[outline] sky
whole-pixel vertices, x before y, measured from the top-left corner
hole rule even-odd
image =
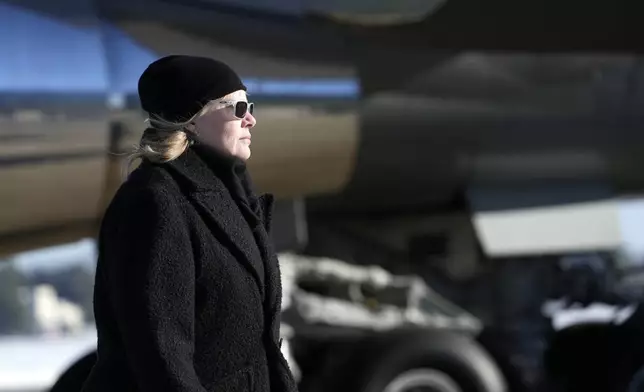
[[[0,2],[0,53],[12,55],[3,55],[0,64],[0,95],[3,91],[14,92],[44,91],[63,92],[108,92],[113,94],[132,93],[136,91],[138,78],[148,64],[160,57],[157,53],[139,45],[126,34],[110,24],[98,21],[94,24],[75,25],[29,10]],[[302,80],[268,80],[255,78],[251,75],[241,75],[251,94],[319,96],[330,97],[357,97],[359,90],[358,82],[351,78],[310,79]]]
[[[66,244],[29,251],[15,255],[11,260],[13,265],[20,271],[24,273],[29,273],[34,271],[53,270],[79,265],[84,266],[90,269],[94,270],[97,255],[94,239],[82,239],[82,240]]]

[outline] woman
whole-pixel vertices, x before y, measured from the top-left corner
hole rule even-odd
[[[196,392],[215,391],[296,391],[295,383],[280,349],[279,334],[281,287],[278,262],[269,242],[271,196],[256,197],[252,191],[244,162],[250,157],[251,130],[256,123],[242,80],[226,65],[212,59],[188,56],[169,56],[152,63],[141,76],[138,87],[142,108],[149,113],[150,128],[146,129],[133,159],[141,158],[141,164],[120,188],[105,214],[99,239],[99,256],[95,288],[95,315],[98,332],[98,359],[84,387],[85,392],[104,391]]]

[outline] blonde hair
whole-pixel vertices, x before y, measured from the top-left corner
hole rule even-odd
[[[194,121],[200,117],[220,107],[220,101],[233,99],[236,93],[234,92],[223,97],[209,101],[200,111],[190,118],[181,122],[172,122],[154,114],[150,114],[148,119],[145,120],[149,126],[144,132],[139,143],[128,156],[126,163],[125,172],[128,173],[132,165],[137,159],[144,159],[154,163],[165,163],[176,159],[184,153],[191,143],[191,141],[197,134],[194,125]]]
[[[194,127],[192,123],[202,114],[201,112],[184,122],[171,122],[157,116],[152,115],[145,121],[150,125],[144,132],[138,145],[135,146],[128,158],[128,169],[136,159],[146,159],[154,163],[162,163],[174,160],[184,153],[190,143],[190,139],[193,135],[188,136],[188,132],[194,132]]]

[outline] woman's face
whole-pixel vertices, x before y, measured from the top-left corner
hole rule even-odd
[[[234,156],[244,160],[249,159],[251,154],[250,148],[251,140],[251,134],[250,129],[255,126],[256,120],[248,110],[242,119],[235,117],[235,107],[227,104],[215,104],[213,108],[206,113],[195,120],[195,127],[200,141],[213,147],[225,154]],[[245,91],[239,90],[217,101],[243,101],[247,102],[247,97]]]

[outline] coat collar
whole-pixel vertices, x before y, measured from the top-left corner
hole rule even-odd
[[[167,163],[180,178],[181,183],[188,190],[192,192],[217,191],[223,186],[227,185],[223,182],[232,180],[235,175],[241,178],[247,176],[246,164],[241,160],[237,158],[224,156],[212,148],[200,143],[196,143],[191,146],[180,156],[176,159]]]
[[[268,195],[255,199],[253,195],[248,174],[244,162],[238,159],[223,156],[206,146],[195,144],[178,158],[166,164],[167,169],[188,197],[195,205],[219,241],[230,250],[239,261],[244,264],[256,281],[263,297],[265,276],[263,258],[255,239],[255,232],[263,222],[264,229],[269,229],[270,209],[272,205],[272,197]],[[239,200],[239,193],[247,193],[249,198],[244,200]],[[245,219],[245,214],[255,215],[255,219]],[[249,199],[255,208],[247,205]],[[241,211],[248,208],[252,211]],[[223,237],[216,233],[224,233]]]
[[[270,194],[255,195],[251,179],[245,162],[238,158],[224,156],[210,147],[197,142],[178,158],[168,164],[178,176],[183,188],[192,193],[212,192],[221,194],[223,192],[244,194],[249,197],[245,200],[264,226],[265,230],[270,234],[272,217],[272,212],[274,205],[274,196]],[[229,188],[235,187],[234,192]]]

